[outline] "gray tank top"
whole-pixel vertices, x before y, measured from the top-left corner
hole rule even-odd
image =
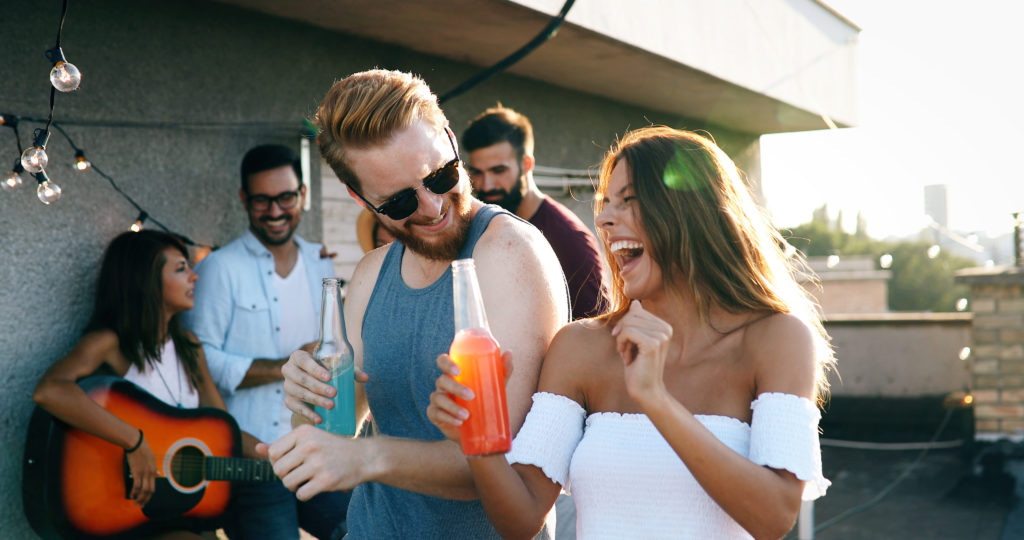
[[[382,435],[423,440],[442,440],[444,435],[427,420],[426,409],[440,371],[436,366],[436,356],[447,351],[454,336],[452,277],[450,266],[439,279],[425,288],[413,289],[406,285],[400,275],[405,246],[395,241],[387,252],[364,316],[362,330],[364,369],[370,378],[365,389],[377,428]],[[499,538],[478,501],[455,501],[428,496],[376,483],[364,483],[355,488],[347,516],[349,539],[415,538],[420,539],[476,539]],[[496,215],[509,213],[495,206],[486,205],[473,217],[467,239],[459,253],[459,258],[470,258],[479,238]]]

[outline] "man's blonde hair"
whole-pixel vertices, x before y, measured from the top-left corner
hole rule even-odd
[[[347,149],[368,147],[386,142],[398,132],[421,120],[425,120],[440,133],[449,123],[439,106],[437,98],[422,79],[412,73],[375,69],[353,74],[334,83],[322,101],[315,118],[319,128],[318,141],[321,154],[343,183],[356,190],[360,190],[360,182],[345,161]]]

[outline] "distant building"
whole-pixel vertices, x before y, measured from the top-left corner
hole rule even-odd
[[[870,257],[810,257],[807,262],[820,279],[820,288],[805,282],[804,286],[816,299],[825,318],[835,314],[874,313],[888,313],[888,282],[891,277],[891,271],[878,269],[875,260]]]
[[[924,186],[924,207],[925,214],[932,218],[942,229],[948,229],[949,225],[948,206],[948,186],[944,184],[936,184]]]

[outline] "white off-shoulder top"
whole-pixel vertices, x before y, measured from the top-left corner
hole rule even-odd
[[[572,494],[577,508],[577,536],[580,540],[635,538],[700,538],[735,539],[752,537],[709,497],[646,415],[602,412],[588,416],[578,403],[561,395],[540,392],[533,395],[533,405],[507,456],[508,462],[534,465]],[[696,414],[696,419],[729,448],[757,464],[790,471],[806,483],[803,497],[806,501],[822,496],[831,483],[822,476],[818,426],[820,412],[810,400],[794,395],[766,392],[750,403],[753,412],[751,426],[732,417]]]

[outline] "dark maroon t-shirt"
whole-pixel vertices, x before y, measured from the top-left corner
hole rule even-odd
[[[559,260],[567,281],[573,320],[598,315],[605,307],[605,293],[600,249],[595,236],[573,212],[557,201],[545,196],[538,209],[528,221],[542,232],[551,245]]]

